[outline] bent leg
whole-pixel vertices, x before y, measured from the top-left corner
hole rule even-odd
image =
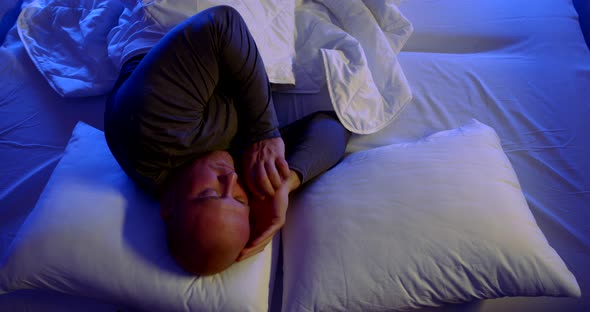
[[[351,133],[345,129],[334,112],[330,111],[320,111],[312,114],[280,129],[286,146],[286,158],[290,168],[294,170],[299,174],[302,185],[303,184],[329,169],[340,161],[344,155]]]

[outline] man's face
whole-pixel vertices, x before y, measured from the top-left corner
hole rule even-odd
[[[175,199],[176,204],[166,207],[162,205],[162,214],[173,231],[175,239],[182,247],[184,251],[179,253],[181,264],[189,271],[200,271],[205,267],[210,268],[222,263],[228,265],[233,262],[248,240],[250,232],[248,199],[245,190],[238,181],[232,157],[226,151],[217,151],[205,155],[196,160],[175,178],[174,187],[171,194]],[[201,263],[197,264],[193,259],[205,260],[204,254],[211,258],[208,264]],[[196,256],[191,256],[193,248]]]
[[[234,165],[233,159],[230,154],[224,151],[215,151],[198,158],[186,169],[189,170],[186,183],[191,186],[186,195],[191,199],[205,199],[203,198],[215,199],[224,201],[229,205],[238,207],[242,206],[243,209],[247,209],[248,199],[246,192],[238,180]]]

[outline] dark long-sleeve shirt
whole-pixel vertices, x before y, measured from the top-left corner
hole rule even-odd
[[[137,183],[150,192],[156,192],[172,173],[203,154],[216,150],[231,150],[238,154],[248,145],[261,140],[281,136],[264,66],[255,44],[239,14],[230,7],[218,7],[206,10],[177,26],[145,55],[136,56],[125,63],[115,87],[108,100],[105,111],[105,135],[112,153],[125,172]],[[349,134],[331,114],[315,114],[283,129],[286,146],[286,158],[292,169],[299,173],[303,182],[307,181],[334,164],[342,157]]]
[[[285,143],[285,149],[286,158],[290,168],[298,173],[303,184],[317,176],[338,162],[343,156],[350,133],[341,124],[333,112],[319,112],[279,128],[280,132],[274,131],[280,127],[271,126],[269,131],[262,130],[263,135],[253,138],[253,142],[262,139],[276,137],[281,135]],[[238,139],[232,137],[224,138],[213,138],[222,142],[217,144],[200,144],[195,141],[195,148],[191,149],[187,161],[212,150],[216,148],[222,150],[229,149],[233,151],[234,156],[238,156],[245,142],[238,143]],[[113,137],[112,141],[118,141],[111,145],[130,144],[123,141],[126,135],[120,131],[127,131],[124,124],[117,124],[122,118],[113,115],[111,110],[107,109],[106,123],[111,124],[107,129],[107,136]],[[201,133],[202,139],[210,139],[215,135],[220,133],[230,136],[233,132],[226,129],[237,129],[237,125],[230,125],[230,123],[237,123],[238,117],[230,117],[228,122],[210,122],[213,128],[217,126],[221,128],[207,133]],[[130,60],[124,65],[117,86],[126,80],[144,56],[139,56]],[[156,186],[152,184],[151,179],[147,179],[130,168],[125,171],[142,186],[151,191]],[[176,169],[170,161],[160,164],[162,171],[172,171]],[[178,154],[184,157],[187,151],[183,149]],[[172,156],[176,151],[169,150],[165,153]],[[266,126],[272,124],[276,121],[262,123]],[[166,172],[157,174],[165,178]],[[123,159],[122,163],[128,163],[129,159]],[[175,125],[169,125],[174,129]],[[110,147],[119,149],[122,147]],[[155,162],[153,166],[159,166]],[[176,166],[180,167],[181,163]]]

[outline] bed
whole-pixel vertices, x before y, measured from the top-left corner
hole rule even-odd
[[[590,59],[588,22],[590,10],[586,1],[557,0],[481,1],[456,0],[358,1],[142,1],[142,5],[165,4],[149,12],[160,32],[191,11],[218,4],[230,4],[243,13],[262,51],[277,96],[288,96],[293,102],[293,113],[279,118],[297,118],[314,110],[312,99],[329,99],[346,127],[354,131],[344,161],[294,194],[284,230],[263,253],[216,276],[204,278],[185,275],[165,253],[162,228],[154,204],[130,184],[109,155],[101,132],[105,95],[116,76],[117,55],[108,50],[111,31],[141,14],[134,1],[8,1],[0,2],[0,255],[0,311],[187,311],[191,310],[250,311],[590,311],[590,173]],[[62,54],[70,42],[55,39],[65,34],[47,31],[56,20],[62,29],[77,29],[92,39],[86,49]]]

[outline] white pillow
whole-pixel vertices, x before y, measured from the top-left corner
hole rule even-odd
[[[522,193],[517,177],[493,129],[475,120],[463,127],[437,133],[415,143],[390,145],[349,155],[337,166],[309,184],[296,195],[288,212],[287,223],[283,231],[284,275],[283,311],[341,311],[400,310],[506,296],[580,296],[580,289],[575,278],[548,242],[538,227]]]
[[[186,273],[174,262],[167,250],[164,225],[160,217],[158,203],[137,188],[123,172],[109,152],[102,132],[80,122],[76,127],[63,157],[53,173],[35,208],[28,217],[0,263],[0,294],[21,289],[47,289],[65,293],[90,297],[100,300],[148,311],[246,310],[251,311],[263,311],[268,309],[270,277],[273,270],[274,256],[270,245],[261,254],[234,265],[222,273],[205,277],[199,277]]]

